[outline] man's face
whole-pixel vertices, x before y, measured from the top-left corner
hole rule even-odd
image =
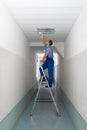
[[[46,41],[45,45],[46,44],[47,47],[49,45],[49,41]]]
[[[46,47],[47,46],[50,44],[49,41],[45,41],[47,42],[43,43]]]

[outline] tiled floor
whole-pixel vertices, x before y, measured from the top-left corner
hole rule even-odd
[[[53,103],[37,103],[36,108],[35,106],[35,110],[32,117],[30,117],[30,112],[33,104],[34,98],[33,98],[31,102],[27,108],[21,116],[17,123],[16,124],[14,130],[75,130],[71,121],[67,114],[67,113],[64,107],[62,102],[60,100],[59,102],[58,96],[59,95],[55,94],[56,95],[56,99],[59,109],[60,107],[61,113],[62,116],[60,117],[57,116]],[[41,91],[40,97],[48,97],[49,94],[47,88],[43,88]]]

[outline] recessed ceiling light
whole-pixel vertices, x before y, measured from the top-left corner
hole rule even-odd
[[[55,33],[55,29],[53,28],[39,28],[37,29],[38,33],[42,32],[44,34],[54,34]]]

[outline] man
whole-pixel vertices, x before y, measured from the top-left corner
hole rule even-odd
[[[48,77],[49,75],[48,79],[49,87],[51,88],[52,87],[53,77],[54,61],[53,58],[53,48],[51,47],[53,44],[53,42],[51,40],[47,41],[44,37],[42,33],[39,35],[41,36],[41,40],[45,46],[44,51],[44,55],[41,61],[42,62],[43,62],[42,68],[44,69],[42,70],[48,69]],[[41,68],[40,69],[41,76],[43,76],[43,74]],[[47,87],[48,87],[48,86],[47,85]]]

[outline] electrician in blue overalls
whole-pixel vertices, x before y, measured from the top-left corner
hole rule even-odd
[[[41,40],[45,46],[44,51],[44,55],[41,61],[42,62],[43,62],[42,68],[44,69],[42,70],[48,69],[48,79],[49,87],[51,88],[52,87],[53,77],[54,64],[53,55],[53,48],[52,47],[53,43],[50,39],[49,41],[45,40],[45,39],[42,33],[39,35],[41,36]],[[41,76],[43,76],[43,74],[41,68],[39,68],[40,70]],[[46,87],[48,87],[47,85]]]

